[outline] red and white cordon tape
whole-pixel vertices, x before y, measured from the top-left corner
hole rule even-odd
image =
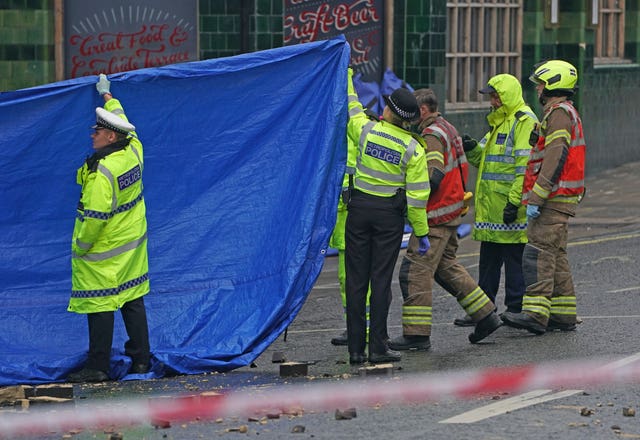
[[[149,397],[132,400],[111,400],[55,411],[34,410],[27,412],[6,412],[0,415],[0,437],[14,438],[19,436],[69,431],[75,429],[90,429],[108,426],[112,427],[146,423],[212,419],[230,416],[253,416],[278,410],[286,412],[296,407],[305,411],[329,410],[360,405],[425,403],[445,398],[464,399],[479,395],[498,392],[509,392],[513,393],[542,388],[560,388],[591,387],[640,381],[640,362],[616,364],[587,360],[511,367],[495,367],[483,370],[469,370],[446,373],[397,376],[392,380],[353,379],[345,381],[285,385],[257,392],[247,389],[213,396],[201,395],[154,399]]]

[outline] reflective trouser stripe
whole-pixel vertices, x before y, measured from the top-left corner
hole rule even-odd
[[[525,295],[523,298],[522,312],[528,312],[531,314],[536,314],[541,316],[546,319],[550,316],[551,300],[546,297],[542,296],[531,296]]]
[[[422,326],[432,326],[432,307],[428,306],[403,306],[402,311],[402,321],[403,325]]]
[[[489,298],[481,288],[477,287],[470,293],[457,301],[464,309],[469,316],[473,316],[477,312],[492,301]]]
[[[552,315],[576,315],[576,305],[577,301],[575,296],[559,296],[551,298],[551,302],[550,311]]]

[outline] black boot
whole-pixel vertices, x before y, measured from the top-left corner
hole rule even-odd
[[[337,346],[344,346],[348,345],[347,331],[346,330],[338,336],[331,339],[331,344]]]
[[[131,366],[128,372],[128,374],[145,374],[149,372],[150,368],[150,364],[146,363],[136,363]]]
[[[468,338],[471,343],[476,343],[482,340],[492,333],[498,328],[502,325],[499,317],[494,311],[490,314],[477,323],[473,333],[469,334]]]
[[[430,349],[431,345],[429,336],[408,335],[406,336],[400,336],[390,340],[388,343],[389,348],[393,350],[398,350],[402,351],[409,350],[425,351]]]
[[[349,358],[349,363],[352,365],[358,365],[366,363],[367,357],[365,353],[350,353]]]
[[[469,327],[477,325],[469,315],[466,315],[462,318],[458,318],[454,319],[454,325],[464,327]]]
[[[540,335],[546,333],[546,326],[541,323],[531,316],[525,313],[518,313],[506,312],[501,316],[502,320],[506,325],[514,328],[523,329],[535,334]]]
[[[546,331],[560,330],[561,331],[575,331],[576,329],[576,324],[574,323],[563,323],[550,319],[549,320],[547,326]]]
[[[84,368],[79,371],[68,375],[67,381],[73,383],[79,383],[100,382],[109,381],[110,379],[108,375],[104,371],[92,369]]]
[[[388,350],[383,353],[369,353],[369,357],[368,359],[370,363],[374,364],[379,363],[396,362],[401,360],[401,355],[397,351]]]

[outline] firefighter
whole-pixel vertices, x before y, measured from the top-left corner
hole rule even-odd
[[[133,359],[128,373],[143,374],[149,370],[150,355],[147,318],[143,298],[149,291],[146,208],[142,193],[143,147],[135,133],[135,127],[127,120],[120,102],[110,94],[110,83],[102,73],[96,87],[105,102],[104,108],[96,108],[96,124],[92,135],[94,152],[77,172],[77,183],[82,186],[72,238],[72,291],[68,311],[87,315],[89,334],[88,358],[83,369],[68,376],[69,382],[98,382],[109,380],[109,370],[114,324],[114,311],[120,308],[129,338],[125,345],[125,354]]]
[[[345,237],[348,351],[350,364],[365,363],[366,331],[366,297],[369,284],[371,290],[368,359],[371,363],[400,361],[400,353],[388,349],[387,320],[391,297],[391,283],[402,240],[406,213],[419,242],[418,251],[425,254],[429,247],[426,208],[429,191],[429,185],[423,141],[419,136],[415,137],[402,127],[417,118],[419,111],[415,98],[407,89],[400,88],[384,98],[386,102],[382,121],[372,121],[366,116],[352,83],[353,71],[348,69],[349,120],[347,130],[352,141],[348,152],[345,197],[348,208]]]
[[[546,331],[556,329],[564,331],[575,330],[577,321],[576,308],[576,297],[567,255],[568,220],[575,215],[577,205],[584,195],[585,141],[581,119],[571,100],[574,94],[578,77],[576,67],[562,60],[552,60],[538,64],[530,78],[535,83],[540,102],[543,106],[543,115],[538,137],[531,151],[524,182],[523,192],[528,220],[528,243],[525,247],[523,258],[523,270],[526,286],[521,313],[503,313],[503,323],[513,327],[525,329],[534,334],[542,334]]]
[[[432,319],[432,288],[434,279],[456,298],[458,302],[477,325],[469,340],[473,343],[480,341],[496,330],[501,324],[492,302],[456,258],[458,246],[457,228],[461,223],[461,216],[466,213],[465,198],[468,167],[460,136],[454,126],[439,114],[437,97],[431,89],[420,89],[414,92],[420,111],[419,130],[427,145],[426,153],[431,191],[427,206],[430,248],[426,254],[420,255],[418,251],[418,240],[413,233],[400,269],[399,278],[404,301],[402,309],[403,335],[389,341],[389,347],[394,350],[429,350]]]
[[[463,145],[470,163],[478,169],[475,200],[475,219],[472,239],[480,241],[479,274],[478,283],[495,305],[503,266],[505,274],[505,294],[504,303],[507,311],[517,313],[521,311],[525,285],[522,270],[522,257],[527,237],[526,231],[527,225],[525,208],[522,203],[522,184],[530,150],[529,137],[538,120],[532,110],[523,100],[521,83],[513,75],[503,73],[493,76],[479,92],[490,96],[491,111],[486,117],[491,130],[478,142],[465,135]],[[467,317],[454,319],[454,324],[460,326],[473,325],[473,320]]]

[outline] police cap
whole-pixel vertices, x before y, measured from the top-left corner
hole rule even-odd
[[[116,115],[108,111],[101,107],[96,107],[95,111],[96,113],[96,124],[91,128],[105,128],[113,131],[118,133],[127,134],[132,131],[135,131],[135,126]]]
[[[398,88],[390,95],[384,95],[383,97],[387,105],[391,110],[394,113],[402,119],[406,121],[414,121],[419,115],[419,108],[415,97],[408,89],[402,88]]]

